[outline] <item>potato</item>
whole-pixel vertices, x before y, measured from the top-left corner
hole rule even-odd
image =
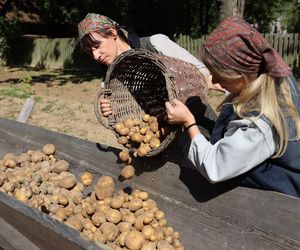
[[[93,224],[98,227],[99,226],[103,223],[106,222],[106,219],[103,213],[97,212],[93,214],[91,219],[92,219]]]
[[[130,131],[129,128],[125,127],[121,128],[118,132],[120,135],[124,136],[128,135]]]
[[[152,139],[154,135],[150,133],[148,132],[150,131],[146,132],[145,137],[144,135],[143,142],[145,143],[149,143]]]
[[[150,115],[149,114],[145,114],[143,117],[143,121],[145,122],[149,122],[150,118]]]
[[[69,201],[67,196],[62,194],[56,196],[58,197],[57,203],[63,205],[64,206],[68,205]]]
[[[124,126],[123,122],[119,122],[115,124],[114,127],[114,128],[117,132],[123,128],[124,128]]]
[[[126,235],[127,235],[129,231],[123,231],[125,232],[121,232],[121,233],[118,237],[118,242],[120,246],[124,247],[125,245],[125,241]]]
[[[30,161],[30,156],[28,154],[24,153],[23,153],[17,157],[16,158],[16,162],[18,163],[22,163],[28,161]]]
[[[118,224],[121,220],[122,217],[120,212],[116,209],[110,209],[112,208],[108,209],[107,209],[104,214],[107,221],[110,222],[115,223],[113,224]]]
[[[123,149],[123,150],[119,152],[119,156],[120,160],[124,162],[128,161],[130,157],[129,152],[127,149]]]
[[[123,122],[124,126],[128,128],[130,128],[134,126],[134,122],[132,118],[126,118]]]
[[[71,217],[66,220],[65,224],[76,230],[81,231],[83,227],[82,217],[79,215],[75,215]]]
[[[56,162],[55,163],[53,167],[53,170],[54,172],[59,174],[60,173],[64,171],[68,171],[69,169],[69,163],[64,160],[60,160]]]
[[[165,218],[163,218],[158,221],[160,222],[158,222],[160,227],[163,227],[167,225],[167,219]]]
[[[151,225],[147,225],[143,227],[142,232],[146,240],[149,240],[151,236],[155,234],[155,230],[153,229]]]
[[[61,179],[60,183],[59,181],[59,186],[62,188],[69,189],[73,189],[71,188],[75,187],[76,183],[77,183],[76,176],[74,175],[70,175],[68,176],[67,176]]]
[[[15,168],[17,165],[17,163],[15,159],[13,158],[8,158],[4,160],[3,165],[8,168]]]
[[[109,222],[105,222],[99,227],[102,233],[106,236],[108,241],[114,241],[117,237],[119,233],[119,229],[118,228],[115,224]]]
[[[131,141],[134,142],[139,143],[143,141],[143,136],[138,132],[134,133],[131,135]]]
[[[66,220],[66,219],[68,215],[68,210],[65,208],[58,208],[56,211],[55,215],[58,219],[62,221]]]
[[[120,136],[117,140],[118,143],[123,145],[129,142],[128,141],[128,140],[126,136]]]
[[[163,231],[165,235],[165,236],[169,236],[173,235],[174,231],[174,229],[173,228],[168,226],[169,227],[165,227],[164,226]]]
[[[159,210],[155,212],[155,218],[158,220],[160,220],[165,217],[165,213],[163,211]]]
[[[53,155],[55,152],[55,146],[52,144],[46,144],[43,148],[42,150],[44,154],[49,155]]]
[[[124,203],[125,199],[124,196],[120,195],[113,197],[110,202],[110,206],[115,209],[117,209],[121,208]]]
[[[137,250],[141,249],[145,242],[145,240],[144,236],[141,232],[137,231],[132,231],[128,233],[125,238],[125,243],[126,247],[130,249],[131,250]]]
[[[183,245],[182,244],[179,240],[175,238],[173,241],[173,246],[177,249],[184,249]]]
[[[141,250],[156,250],[156,243],[152,242],[148,242],[142,246]]]
[[[140,133],[141,135],[145,135],[149,128],[150,127],[147,126],[143,127],[140,129]]]
[[[132,225],[135,223],[136,219],[135,215],[133,213],[129,213],[129,214],[123,216],[122,220],[125,222],[127,222],[131,224]]]
[[[93,180],[93,176],[92,174],[88,172],[84,172],[84,173],[80,175],[80,178],[81,182],[84,186],[88,186],[92,184]]]
[[[137,198],[132,199],[128,204],[128,208],[131,209],[129,210],[134,212],[140,209],[141,207],[142,209],[143,204],[142,200]]]
[[[31,161],[35,163],[38,162],[42,161],[44,156],[44,154],[40,151],[35,151],[31,156]]]
[[[120,173],[120,174],[123,178],[128,179],[132,178],[135,174],[135,170],[133,166],[132,165],[128,165],[123,168],[122,169]]]
[[[159,240],[161,241],[158,241],[157,245],[157,249],[160,250],[174,250],[174,249],[169,243],[164,240]]]
[[[147,200],[149,196],[149,194],[147,192],[143,191],[139,193],[139,198],[144,201],[145,200]]]
[[[83,225],[83,228],[87,230],[91,230],[94,226],[93,222],[88,218],[84,218],[82,221]]]
[[[155,133],[159,130],[158,123],[157,122],[153,122],[149,125],[149,129],[154,133]]]
[[[18,200],[22,202],[27,203],[29,199],[32,195],[32,193],[30,189],[25,187],[21,187],[21,188],[14,191],[14,197]]]
[[[95,190],[95,191],[97,198],[101,200],[107,197],[111,197],[113,192],[114,192],[115,185],[113,180],[112,177],[108,176],[101,176],[96,185]]]
[[[154,137],[154,138],[151,139],[149,143],[150,147],[152,148],[156,148],[160,147],[160,140],[159,139]]]
[[[107,240],[107,236],[104,234],[99,230],[98,230],[94,233],[93,237],[93,241],[94,240],[97,242],[101,242],[99,243],[105,244]]]
[[[137,154],[139,157],[143,157],[147,155],[148,152],[146,148],[147,147],[141,146],[137,149]]]
[[[128,222],[121,222],[118,224],[119,230],[120,232],[131,231],[132,227],[132,224]]]

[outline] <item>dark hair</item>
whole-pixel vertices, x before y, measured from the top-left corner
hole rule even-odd
[[[136,33],[132,30],[124,26],[116,26],[115,28],[117,32],[117,36],[123,41],[128,44],[131,48],[140,48],[140,43],[139,38]],[[99,41],[96,40],[91,34],[92,33],[88,33],[81,39],[80,44],[81,48],[85,53],[90,54],[91,52],[91,48],[99,44]],[[107,37],[115,35],[110,31],[112,30],[106,30],[102,29],[104,30],[97,30],[93,32],[97,33],[102,36],[107,38]],[[126,34],[121,30],[125,30]]]

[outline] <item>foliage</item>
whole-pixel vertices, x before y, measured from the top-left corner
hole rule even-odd
[[[13,97],[15,97],[21,99],[25,99],[30,97],[34,98],[38,103],[39,100],[40,102],[42,98],[40,96],[36,96],[35,93],[34,89],[32,87],[32,78],[30,75],[26,75],[20,79],[20,84],[17,84],[19,85],[8,88],[4,88],[0,89],[0,96]]]
[[[8,22],[2,17],[0,17],[0,57],[5,60],[10,56],[15,53],[18,49],[20,47],[18,43],[20,40],[21,36],[21,32],[19,26],[17,22]]]
[[[245,14],[244,16],[247,21],[256,25],[260,32],[267,33],[272,31],[271,26],[274,26],[276,22],[280,22],[283,27],[281,27],[289,32],[299,32],[299,22],[300,16],[299,18],[300,2],[297,0],[288,0],[290,1],[282,0],[267,0],[261,1],[251,0],[247,0],[245,6]]]
[[[83,19],[87,13],[92,12],[107,15],[119,23],[126,25],[132,28],[141,36],[147,36],[156,33],[163,33],[171,37],[175,34],[185,34],[197,37],[210,33],[216,26],[218,22],[220,13],[220,4],[232,0],[129,0],[84,0],[67,0],[63,1],[59,0],[35,0],[35,9],[43,23],[49,25],[66,25],[74,30],[65,30],[67,36],[71,34],[76,34],[76,27],[79,21]],[[280,21],[288,32],[298,32],[300,24],[299,18],[300,4],[299,0],[266,0],[262,1],[252,0],[245,0],[245,11],[244,16],[247,21],[256,25],[261,32],[269,32],[272,24],[277,21]],[[15,1],[15,5],[20,4],[21,1]]]
[[[284,29],[286,29],[288,33],[296,33],[300,31],[300,1],[298,0],[292,0],[282,6],[282,22]]]
[[[119,23],[131,27],[141,36],[145,36],[157,33],[163,33],[172,37],[175,33],[191,34],[193,36],[200,36],[210,31],[216,24],[218,13],[214,0],[151,0],[144,1],[136,0],[117,0],[113,1],[107,0],[72,0],[67,1],[53,0],[44,0],[41,9],[41,16],[44,23],[69,24],[76,25],[89,12],[99,13],[110,17]]]

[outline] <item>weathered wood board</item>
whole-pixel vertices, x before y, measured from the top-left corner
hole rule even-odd
[[[70,162],[71,166],[71,172],[78,174],[87,169],[97,176],[106,175],[112,176],[116,180],[117,189],[128,187],[148,191],[151,198],[155,200],[160,208],[165,212],[170,225],[180,232],[185,248],[189,250],[202,249],[300,249],[300,199],[278,193],[232,186],[227,183],[213,185],[204,180],[197,171],[182,167],[169,161],[178,162],[179,153],[173,154],[172,152],[178,144],[154,158],[136,162],[135,166],[139,168],[139,175],[128,181],[119,181],[120,164],[118,162],[117,157],[119,150],[76,138],[0,118],[0,157],[9,152],[22,153],[29,149],[38,149],[47,143],[55,143],[57,150],[57,156]],[[95,249],[97,246],[80,238],[78,233],[37,210],[28,207],[4,194],[0,194],[0,215],[25,236],[35,245],[44,249]]]

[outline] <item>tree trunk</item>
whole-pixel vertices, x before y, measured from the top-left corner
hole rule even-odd
[[[221,21],[225,18],[229,16],[234,15],[243,18],[244,9],[245,5],[245,0],[220,0],[221,5],[220,6],[220,12],[219,21]]]

